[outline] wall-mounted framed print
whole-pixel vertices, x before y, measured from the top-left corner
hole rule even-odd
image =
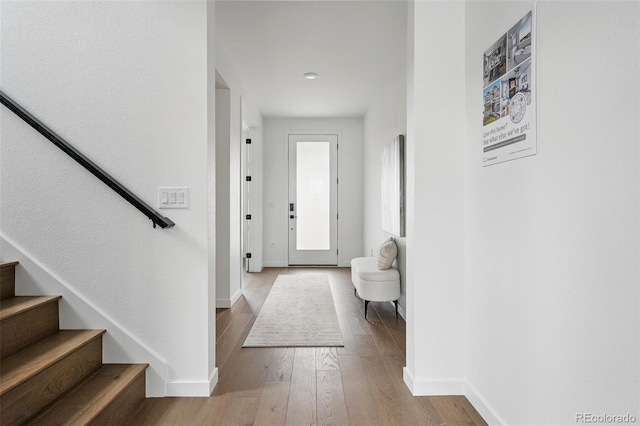
[[[395,138],[393,142],[385,146],[382,153],[381,176],[381,184],[382,230],[396,236],[403,237],[405,233],[404,183],[404,135],[400,135]]]
[[[484,52],[483,69],[483,99],[484,105],[482,143],[482,166],[487,166],[524,157],[536,155],[537,149],[535,65],[535,15],[533,10],[526,14],[491,46]]]

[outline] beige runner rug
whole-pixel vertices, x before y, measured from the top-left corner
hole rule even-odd
[[[328,277],[327,275],[279,275],[276,280],[247,338],[244,343],[243,347],[311,347],[344,346],[334,304]]]

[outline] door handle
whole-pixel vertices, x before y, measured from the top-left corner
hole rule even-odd
[[[298,217],[294,215],[290,215],[289,217],[290,219],[294,219]]]

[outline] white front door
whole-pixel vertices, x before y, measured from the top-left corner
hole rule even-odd
[[[337,265],[338,254],[337,239],[338,222],[337,197],[338,185],[337,168],[338,136],[334,134],[320,135],[288,134],[289,152],[289,203],[288,208],[289,256],[289,265]]]

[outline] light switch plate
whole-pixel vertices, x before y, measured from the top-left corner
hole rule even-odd
[[[189,192],[187,187],[158,187],[158,209],[185,209],[189,207]]]

